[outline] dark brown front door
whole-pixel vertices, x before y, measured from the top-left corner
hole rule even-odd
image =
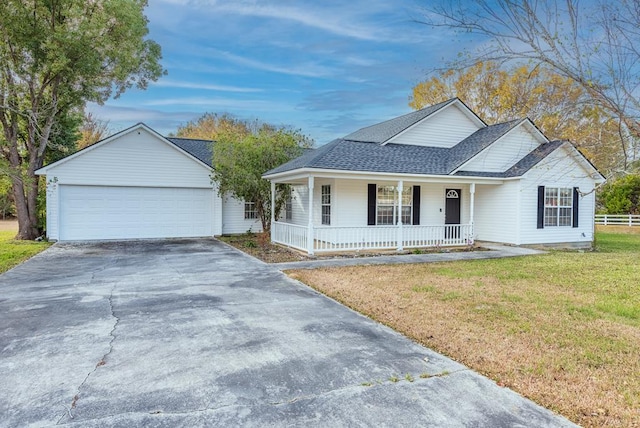
[[[445,225],[459,225],[461,221],[460,208],[461,210],[461,189],[446,189],[445,192],[446,199],[445,206]],[[447,226],[445,230],[445,239],[458,238],[460,235],[460,227]]]

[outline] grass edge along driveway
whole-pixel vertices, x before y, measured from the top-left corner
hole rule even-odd
[[[6,231],[0,231],[0,274],[5,272],[46,249],[52,244],[48,242],[20,241],[13,239],[17,232],[10,230]]]
[[[598,252],[552,252],[544,255],[515,258],[412,265],[367,266],[290,271],[289,275],[311,286],[317,290],[437,351],[443,353],[492,378],[500,385],[508,387],[584,426],[590,427],[611,426],[640,427],[640,284],[640,234],[598,232],[597,238]]]

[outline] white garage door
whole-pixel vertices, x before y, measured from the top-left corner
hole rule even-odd
[[[60,240],[116,239],[212,236],[213,214],[211,189],[180,188],[117,187],[61,185],[60,190]]]

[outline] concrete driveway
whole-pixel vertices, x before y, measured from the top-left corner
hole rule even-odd
[[[422,426],[455,427],[573,426],[567,421],[453,361],[439,355],[301,285],[272,268],[212,239],[57,245],[0,277],[0,424],[4,426],[46,426],[65,424],[84,426],[306,426]]]

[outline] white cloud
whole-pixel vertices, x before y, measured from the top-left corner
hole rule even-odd
[[[163,106],[185,106],[206,107],[207,109],[229,111],[233,110],[252,111],[265,111],[269,112],[276,111],[288,111],[292,110],[292,105],[263,100],[245,100],[229,98],[190,97],[177,97],[175,98],[162,98],[143,102],[141,105],[162,107]]]
[[[379,28],[356,25],[352,22],[345,22],[340,20],[338,15],[334,13],[327,14],[326,9],[321,12],[307,8],[299,8],[293,7],[258,4],[249,4],[235,1],[231,3],[216,4],[216,8],[222,11],[243,15],[278,19],[292,21],[310,27],[319,29],[336,35],[349,37],[364,40],[381,40],[386,39],[380,33]]]
[[[254,92],[262,92],[262,89],[245,87],[234,86],[218,85],[202,83],[167,80],[160,80],[157,82],[153,83],[153,86],[174,88],[195,89],[229,92],[247,93]]]
[[[369,41],[393,41],[394,37],[379,26],[372,23],[367,23],[367,18],[374,13],[387,13],[397,10],[393,5],[385,1],[375,2],[368,0],[359,4],[346,4],[342,2],[337,2],[333,4],[326,2],[288,2],[288,4],[281,0],[270,3],[266,1],[242,0],[160,0],[167,4],[191,7],[217,14],[223,13],[262,18],[268,18],[292,22],[340,36]]]
[[[333,68],[314,63],[307,63],[290,66],[284,65],[277,65],[241,56],[225,51],[214,49],[209,50],[218,58],[223,58],[236,64],[260,70],[277,73],[290,75],[294,75],[306,77],[329,77],[338,73],[338,70]]]

